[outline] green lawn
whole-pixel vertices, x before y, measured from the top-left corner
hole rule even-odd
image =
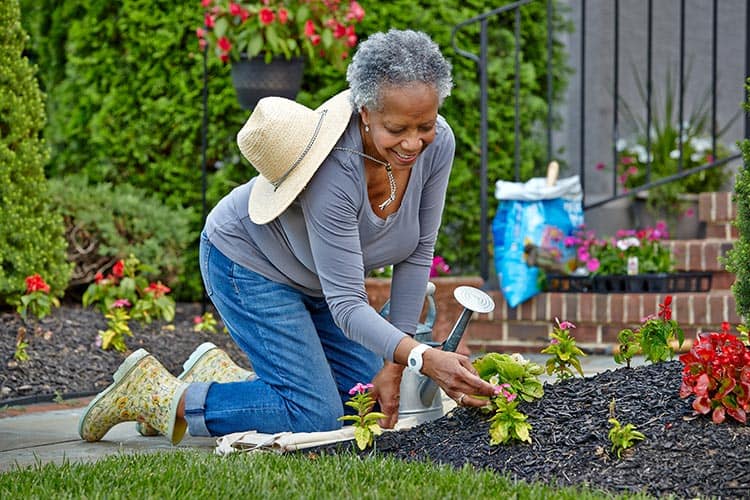
[[[219,498],[223,499],[246,498],[384,499],[507,499],[556,499],[647,498],[641,495],[614,496],[581,488],[553,488],[539,484],[517,482],[490,472],[479,472],[468,466],[460,470],[428,463],[407,463],[389,458],[359,458],[353,455],[341,455],[320,457],[308,454],[242,453],[221,457],[201,451],[187,450],[134,455],[126,454],[110,457],[93,464],[39,465],[0,474],[0,498],[84,498],[88,499],[107,498]]]

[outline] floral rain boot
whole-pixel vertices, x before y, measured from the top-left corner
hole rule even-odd
[[[183,382],[231,382],[252,380],[256,377],[254,372],[243,369],[234,363],[228,354],[210,342],[205,342],[194,351],[183,365],[183,372],[177,377]],[[155,436],[161,433],[145,422],[137,422],[136,429],[142,436]]]
[[[116,424],[129,421],[145,422],[167,437],[173,445],[182,440],[187,429],[186,420],[177,418],[177,411],[180,400],[188,385],[168,372],[161,363],[144,349],[139,349],[125,359],[113,376],[114,382],[92,400],[80,418],[78,431],[82,439],[91,442],[100,440]]]

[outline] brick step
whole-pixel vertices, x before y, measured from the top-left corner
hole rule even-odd
[[[466,349],[474,353],[494,351],[509,352],[537,352],[546,346],[556,318],[573,322],[577,327],[572,333],[583,348],[593,352],[611,352],[616,346],[618,333],[624,328],[636,328],[643,318],[659,311],[659,304],[664,302],[665,294],[590,294],[543,293],[514,308],[508,308],[500,291],[489,292],[496,304],[495,310],[489,314],[475,315],[464,336]],[[712,290],[706,293],[677,293],[672,295],[673,318],[678,322],[689,340],[701,331],[718,330],[722,322],[727,321],[734,326],[742,321],[737,314],[734,298],[730,290]]]
[[[724,272],[724,266],[719,259],[725,257],[727,252],[733,248],[734,242],[730,240],[715,238],[707,239],[683,240],[668,240],[664,243],[670,248],[675,261],[675,266],[678,271],[701,271]]]
[[[733,201],[733,192],[708,192],[699,194],[698,211],[699,220],[708,224],[729,222],[735,220],[737,213],[737,209],[736,205]]]

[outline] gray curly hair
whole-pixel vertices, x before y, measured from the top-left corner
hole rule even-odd
[[[452,86],[451,65],[442,55],[438,46],[426,33],[409,30],[400,30],[392,29],[385,33],[377,33],[370,36],[360,44],[347,70],[347,80],[351,89],[352,102],[358,111],[365,107],[372,110],[382,110],[380,99],[380,92],[383,86],[400,86],[415,82],[420,82],[434,86],[437,92],[440,106],[450,93]]]

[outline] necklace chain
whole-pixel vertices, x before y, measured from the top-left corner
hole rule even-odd
[[[395,179],[392,173],[392,168],[389,162],[384,162],[365,153],[354,149],[343,147],[335,147],[334,149],[352,153],[361,156],[381,165],[385,167],[386,172],[389,182],[390,194],[388,198],[378,205],[379,209],[383,210],[396,199],[396,184]]]

